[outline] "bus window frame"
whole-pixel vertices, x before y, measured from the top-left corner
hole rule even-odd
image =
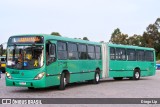
[[[87,44],[79,43],[78,45],[78,56],[79,60],[88,60],[87,53],[88,55]],[[86,51],[85,52],[83,51],[80,51],[80,47],[79,46],[82,46],[83,44],[86,48]],[[81,52],[83,52],[83,53],[85,56],[85,58],[81,58],[81,56],[80,58]]]
[[[78,48],[78,44],[73,42],[67,42],[67,50],[68,58],[67,56],[68,60],[79,60],[79,55]],[[70,58],[69,53],[75,53],[76,52],[77,54],[77,58],[74,59]],[[74,45],[72,44],[76,45],[76,50],[77,51],[70,50],[69,44],[70,45]]]
[[[139,61],[143,61],[144,63],[145,59],[145,50],[139,49],[137,49],[136,52],[136,60]],[[138,56],[139,55],[138,52],[140,52],[140,51],[144,53],[143,56],[143,60],[140,60]]]
[[[95,60],[101,60],[102,56],[101,55],[101,47],[99,45],[95,45]],[[96,48],[99,48],[100,49],[98,53],[96,50]],[[97,56],[98,54],[99,58]]]
[[[154,56],[155,58],[154,51],[148,50],[147,50],[145,52],[145,61],[150,62],[154,62]],[[146,55],[146,52],[151,52],[153,56],[152,59],[153,60],[147,60],[146,57],[147,59]]]
[[[137,61],[136,56],[136,49],[128,48],[126,50],[126,57],[127,55],[126,60],[129,61]],[[133,54],[134,58],[135,59],[129,60],[128,54],[128,50],[133,50],[134,52],[134,56]]]
[[[87,58],[88,60],[95,60],[96,59],[96,50],[95,50],[95,45],[91,45],[91,44],[89,44],[87,45]],[[93,52],[89,51],[89,47],[92,47],[93,48]],[[94,58],[90,57],[89,53],[94,54]],[[89,58],[90,57],[90,58]]]
[[[121,47],[119,48],[119,47],[115,48],[115,60],[126,61],[126,49],[125,48],[122,48]],[[120,50],[121,52],[124,52],[124,54],[122,53],[120,55],[118,55],[118,57],[120,56],[120,58],[116,58],[117,54],[116,54],[117,53],[117,50]],[[125,56],[125,58],[124,59],[122,58],[123,57],[123,55]],[[123,50],[123,51],[122,51]]]
[[[68,48],[67,43],[66,41],[57,41],[57,59],[60,60],[68,60],[68,51],[67,46]],[[59,50],[58,46],[60,46],[58,44],[60,43],[65,43],[65,50]],[[65,54],[66,58],[59,58],[59,52],[61,52],[64,51],[66,55]]]
[[[110,60],[116,60],[115,55],[115,51],[116,51],[115,47],[110,47],[109,52],[110,50]],[[114,54],[112,56],[113,57],[115,58],[111,58],[111,53],[111,49],[114,49]]]

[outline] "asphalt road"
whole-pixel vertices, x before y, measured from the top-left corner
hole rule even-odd
[[[2,74],[0,81],[1,86],[0,87],[0,97],[3,98],[160,98],[160,71],[157,71],[155,76],[147,77],[143,77],[139,80],[137,81],[126,79],[124,79],[120,81],[116,81],[112,79],[107,79],[103,80],[102,79],[100,83],[96,85],[85,82],[83,83],[79,83],[69,84],[66,88],[66,90],[62,91],[58,90],[57,87],[53,87],[42,89],[27,90],[29,89],[25,87],[9,87],[5,86],[5,74]],[[69,106],[70,107],[74,106],[79,107],[81,106],[86,107],[90,106],[95,107],[93,106],[98,107],[100,106],[96,104],[92,105],[87,105],[83,104],[79,105],[72,105],[74,104],[70,105]],[[108,104],[106,105],[110,107],[115,107],[115,106],[120,107],[129,106],[127,105],[129,104],[121,105],[116,104],[112,105]],[[156,107],[160,106],[160,105],[151,105],[147,104],[148,107]],[[145,107],[146,105],[139,104],[135,107],[143,106]],[[63,104],[61,105],[54,105],[57,106],[68,106],[68,105]],[[107,106],[105,105],[101,104],[101,106]],[[134,105],[128,105],[130,106],[135,106],[135,103]],[[37,107],[40,107],[38,104]],[[50,106],[52,105],[48,105],[46,106]],[[25,106],[27,105],[22,105]]]

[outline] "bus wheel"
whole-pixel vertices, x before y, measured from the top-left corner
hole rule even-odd
[[[140,78],[140,70],[139,69],[135,69],[134,71],[133,80],[139,80]]]
[[[61,90],[65,90],[65,87],[67,83],[67,79],[64,72],[61,74],[60,83],[59,89]]]
[[[98,84],[100,79],[100,76],[98,72],[95,72],[94,78],[93,81],[94,84]]]
[[[114,80],[122,80],[124,78],[122,77],[114,77]]]

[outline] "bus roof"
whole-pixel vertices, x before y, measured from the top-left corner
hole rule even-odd
[[[116,44],[108,43],[107,45],[110,47],[114,47],[125,48],[138,49],[139,49],[142,50],[140,49],[145,50],[154,50],[154,48],[144,47],[137,46],[129,45]]]
[[[71,38],[60,36],[45,34],[23,34],[19,35],[10,36],[12,37],[25,36],[43,36],[45,41],[48,40],[52,40],[50,39],[54,40],[65,41],[71,42],[84,43],[84,44],[87,43],[88,44],[101,45],[101,43],[99,42],[95,42],[84,40]]]
[[[70,38],[61,36],[52,35],[48,34],[23,34],[19,35],[15,35],[10,37],[26,36],[43,36],[45,41],[48,40],[52,40],[50,39],[54,40],[65,41],[78,43],[91,44],[97,45],[101,45],[102,43],[98,42],[94,42],[85,40]],[[109,43],[103,43],[103,44],[107,44],[107,46],[112,47],[127,48],[136,49],[140,49],[145,50],[143,49],[148,50],[154,50],[154,48],[143,47],[130,45],[115,44]]]

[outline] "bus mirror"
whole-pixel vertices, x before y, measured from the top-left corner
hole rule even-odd
[[[0,54],[2,57],[3,53],[3,45],[0,45]]]

